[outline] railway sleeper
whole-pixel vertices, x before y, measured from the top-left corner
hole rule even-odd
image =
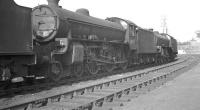
[[[102,90],[104,91],[99,91],[99,93],[97,92],[93,92],[87,95],[75,96],[73,99],[66,101],[59,102],[53,103],[54,106],[52,106],[52,104],[51,105],[50,107],[55,107],[59,106],[59,107],[63,108],[61,107],[70,108],[76,108],[80,106],[81,108],[89,104],[87,103],[89,102],[93,103],[97,100],[100,100],[102,97],[107,98],[105,97],[113,96],[113,97],[115,96],[117,91],[119,92],[123,91],[123,89],[121,90],[116,90],[114,91],[110,89],[110,91],[108,88],[108,91]],[[120,100],[119,98],[115,101],[119,102]],[[140,92],[142,91],[137,91],[142,89],[139,89],[136,91]],[[142,88],[142,86],[138,86],[141,88]],[[69,102],[70,103],[65,103],[65,102]],[[114,93],[111,93],[112,92]],[[45,108],[46,110],[46,107]]]
[[[137,96],[141,94],[142,90],[141,92],[142,89],[138,89],[137,88],[134,92],[130,93],[127,95],[123,94],[121,98],[115,98],[117,99],[114,98],[113,102],[107,102],[104,104],[103,105],[101,108],[93,109],[96,110],[107,110],[105,109],[110,110],[114,107],[116,108],[116,106],[120,107],[121,105],[122,107],[124,102],[128,102],[132,99],[137,97]],[[151,86],[149,85],[147,85],[145,86],[140,88],[146,88]],[[146,93],[148,89],[143,89],[144,91],[146,90]]]
[[[65,102],[65,101],[53,103],[49,105],[46,107],[39,108],[42,109],[49,110],[51,108],[52,110],[52,108],[68,110],[75,108],[89,108],[92,106],[89,104],[93,103],[98,103],[96,102],[100,103],[102,101],[98,102],[98,100],[103,99],[100,97],[104,97],[105,100],[105,97],[113,96],[114,98],[116,91],[120,92],[124,90],[116,90],[115,93],[105,92],[104,93],[102,92],[106,90],[103,89],[103,91],[99,91],[102,95],[104,95],[106,96],[101,96],[98,94],[97,94],[94,92],[90,93],[87,97],[85,93],[85,95],[77,96],[74,97],[74,98],[69,101]],[[135,97],[139,94],[140,94],[142,90],[145,91],[145,89],[142,89],[148,86],[141,86],[146,84],[143,83],[139,84],[133,87],[137,88],[134,90],[136,91],[132,91],[131,96],[131,97]],[[157,78],[154,78],[155,82],[154,81],[153,85],[156,84],[157,80]],[[116,97],[117,101],[117,102],[124,99],[121,98],[119,98],[117,99]],[[126,96],[129,97],[130,97],[130,95]],[[88,104],[88,102],[89,102],[91,103]],[[102,105],[104,105],[103,103]],[[111,105],[113,105],[112,103]],[[98,105],[97,107],[99,107]],[[94,95],[95,94],[97,95]],[[108,107],[108,104],[107,105]],[[94,108],[94,105],[93,106]]]
[[[143,92],[141,88],[146,88],[150,87],[150,85],[146,85],[146,86],[136,89],[137,90],[133,92],[128,94],[129,95],[125,95],[123,94],[121,98],[115,98],[117,99],[114,98],[113,102],[106,102],[105,105],[104,103],[102,107],[96,108],[92,110],[112,110],[113,106],[114,108],[119,107],[120,107],[124,105],[124,102],[128,102],[132,99],[135,98],[141,94],[141,92]],[[143,89],[145,91],[146,90],[146,93],[148,89]]]
[[[93,108],[102,108],[105,103],[106,106],[106,102],[114,102],[118,103],[118,102],[126,100],[127,96],[128,98],[132,97],[136,97],[142,93],[143,91],[144,93],[150,90],[154,89],[162,84],[167,81],[170,80],[176,76],[175,72],[176,70],[175,69],[169,73],[165,73],[165,72],[154,74],[154,76],[149,74],[151,72],[148,72],[147,77],[145,73],[143,73],[141,74],[142,78],[138,77],[138,81],[135,81],[135,79],[133,77],[129,79],[133,79],[131,81],[127,81],[127,79],[116,80],[116,83],[114,80],[114,83],[115,85],[110,86],[112,83],[109,83],[108,87],[106,88],[104,88],[103,84],[100,85],[101,89],[97,89],[99,90],[97,91],[103,95],[99,95],[96,90],[89,92],[87,92],[82,94],[78,94],[74,96],[73,95],[71,99],[65,100],[66,99],[57,102],[49,103],[45,106],[44,107],[36,108],[33,110],[43,109],[48,110],[52,110],[52,108],[60,109],[65,110],[70,110],[74,108],[77,109],[81,109],[88,108],[88,110],[90,110]],[[87,90],[87,88],[86,87],[84,90],[80,90],[83,91]],[[184,68],[184,64],[183,67],[181,68]],[[92,88],[94,87],[89,87]],[[112,100],[114,101],[109,101]],[[103,92],[104,90],[104,94]]]

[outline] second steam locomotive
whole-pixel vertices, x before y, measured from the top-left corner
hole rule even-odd
[[[20,35],[14,29],[10,31],[16,32],[16,35],[6,33],[6,31],[0,39],[5,38],[19,39],[15,41],[5,40],[8,42],[0,44],[0,71],[1,79],[8,80],[10,79],[17,82],[18,80],[28,76],[40,77],[41,76],[57,81],[64,77],[69,76],[81,77],[87,73],[91,75],[97,74],[103,71],[111,72],[117,68],[125,69],[130,66],[154,63],[163,63],[175,59],[177,52],[177,42],[173,37],[167,34],[161,34],[150,29],[144,29],[138,26],[131,21],[115,17],[108,18],[105,20],[90,16],[88,9],[79,9],[75,12],[63,9],[58,4],[59,0],[48,0],[48,5],[40,5],[32,9],[32,13],[28,13],[30,9],[23,9],[26,7],[21,7],[14,4],[13,0],[2,0],[1,3],[7,8],[3,9],[4,13],[11,13],[9,12],[18,13],[14,16],[23,16],[26,21],[25,23],[17,26],[25,27],[24,30],[20,30],[27,34]],[[18,10],[8,9],[9,3],[18,8]],[[19,67],[25,71],[23,75]],[[21,46],[19,53],[17,46]],[[1,48],[1,47],[10,47],[7,49]],[[9,17],[8,14],[3,17]],[[11,24],[15,26],[15,23]],[[4,25],[3,26],[9,27],[9,26]],[[19,20],[18,22],[23,22]]]

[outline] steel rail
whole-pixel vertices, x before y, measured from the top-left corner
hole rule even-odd
[[[10,103],[5,104],[5,102],[1,107],[0,105],[0,109],[11,110],[30,110],[39,108],[40,109],[46,109],[54,107],[61,108],[75,109],[94,108],[98,108],[104,105],[105,106],[104,102],[112,102],[114,99],[121,100],[121,96],[129,97],[130,92],[131,93],[135,93],[142,90],[142,92],[144,88],[149,88],[146,90],[149,90],[154,87],[153,85],[157,85],[161,84],[172,78],[175,72],[187,66],[186,64],[180,65],[181,64],[189,60],[187,59],[169,64],[163,65],[158,67],[152,68],[146,70],[138,71],[132,73],[130,72],[126,74],[119,78],[118,77],[116,78],[105,80],[102,82],[95,82],[88,85],[83,85],[80,87],[71,87],[69,90],[65,91],[60,91],[60,93],[51,94],[50,96],[44,96],[28,98],[25,100],[21,101],[17,101]],[[169,69],[165,69],[178,65],[175,69],[170,69],[170,72],[166,72],[169,71]],[[151,88],[147,85],[152,85]],[[134,95],[130,95],[130,97],[132,96],[136,96]]]

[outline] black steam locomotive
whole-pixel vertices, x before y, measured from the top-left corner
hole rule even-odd
[[[89,11],[86,9],[78,9],[75,13],[61,8],[58,4],[59,0],[48,0],[48,5],[41,5],[32,9],[19,6],[15,4],[13,0],[0,0],[0,11],[2,15],[0,17],[0,28],[1,32],[0,43],[0,73],[1,81],[10,80],[13,82],[23,81],[27,77],[45,77],[57,81],[64,77],[69,76],[81,77],[87,73],[91,75],[97,74],[101,71],[111,72],[117,68],[125,69],[130,66],[153,63],[162,63],[175,59],[177,52],[177,42],[173,37],[167,34],[161,34],[152,30],[144,29],[130,21],[115,17],[108,18],[105,20],[93,17],[89,15]]]

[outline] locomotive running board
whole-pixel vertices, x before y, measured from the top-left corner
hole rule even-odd
[[[126,63],[127,61],[128,60],[120,61],[116,61],[118,62],[112,61],[110,61],[110,62],[106,60],[103,60],[95,58],[91,58],[92,61],[100,62],[101,63],[114,64]]]

